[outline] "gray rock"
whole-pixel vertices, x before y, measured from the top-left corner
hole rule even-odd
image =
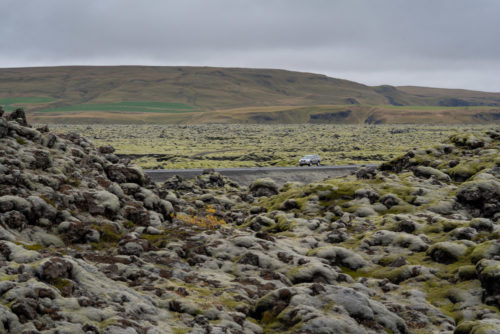
[[[0,138],[6,137],[8,133],[8,124],[6,120],[1,117],[0,118]]]
[[[7,120],[10,121],[15,121],[19,123],[20,125],[24,126],[28,126],[28,124],[26,118],[25,112],[23,108],[17,108],[16,110],[12,112],[7,116]]]
[[[3,305],[0,305],[0,332],[5,333],[21,333],[22,331],[22,327],[19,321],[19,319],[15,314],[10,311],[10,309]]]
[[[0,212],[5,212],[13,210],[19,211],[23,213],[27,213],[27,212],[31,211],[31,204],[25,199],[18,196],[6,195],[0,197]]]
[[[38,131],[34,129],[23,126],[16,122],[10,121],[8,124],[9,130],[13,131],[19,135],[19,136],[24,137],[31,140],[37,140],[41,138],[41,133]]]
[[[57,210],[54,206],[50,204],[45,200],[37,196],[30,196],[26,199],[31,203],[32,207],[32,210],[36,218],[45,218],[49,220],[54,220],[57,214]]]
[[[127,242],[127,243],[120,247],[119,252],[120,254],[125,255],[132,255],[139,256],[144,250],[142,246],[139,243],[135,242]]]
[[[380,198],[380,202],[386,207],[389,209],[394,206],[400,204],[402,201],[394,194],[386,194]]]
[[[138,167],[130,167],[118,164],[116,165],[111,165],[106,168],[106,173],[109,179],[112,181],[120,183],[135,183],[141,186],[146,184],[146,178],[143,171]]]

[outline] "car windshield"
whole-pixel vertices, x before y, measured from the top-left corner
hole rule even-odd
[[[311,159],[317,157],[314,155],[307,155],[302,158],[304,159]]]

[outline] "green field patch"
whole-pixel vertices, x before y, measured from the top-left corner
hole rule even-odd
[[[3,109],[7,111],[12,111],[19,107],[23,106],[25,104],[42,104],[49,103],[55,101],[55,99],[48,97],[10,97],[8,98],[0,98],[0,106],[3,106]]]
[[[68,106],[39,110],[39,112],[67,112],[90,111],[124,112],[137,112],[160,113],[175,113],[196,112],[200,112],[203,110],[198,110],[197,107],[181,103],[167,102],[120,102],[114,103],[92,104],[79,104]]]

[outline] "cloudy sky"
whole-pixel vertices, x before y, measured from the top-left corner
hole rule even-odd
[[[415,85],[471,89],[500,92],[500,1],[494,0],[224,0],[0,0],[0,67],[14,67],[68,65],[117,65],[128,64],[151,65],[177,65],[276,68],[319,73],[369,84]]]

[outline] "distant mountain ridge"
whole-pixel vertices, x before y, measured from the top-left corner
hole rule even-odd
[[[168,119],[173,122],[225,121],[244,122],[281,122],[280,117],[273,116],[277,109],[282,112],[287,111],[288,122],[295,122],[289,111],[317,106],[317,110],[310,110],[305,118],[298,113],[296,122],[331,122],[339,118],[348,122],[366,121],[369,116],[353,119],[353,115],[363,109],[363,114],[389,109],[380,106],[399,107],[413,106],[426,107],[431,111],[441,107],[466,108],[479,106],[484,109],[465,112],[472,122],[496,121],[497,108],[500,109],[500,93],[492,93],[464,90],[405,86],[399,87],[385,85],[372,87],[351,81],[333,78],[318,74],[268,69],[198,67],[113,66],[64,66],[54,67],[14,68],[0,69],[0,105],[11,103],[11,108],[23,104],[30,112],[43,111],[47,113],[34,113],[33,117],[50,118],[57,114],[60,119],[78,118],[91,121],[92,117],[99,117],[103,114],[129,112],[125,118],[132,119],[132,113],[155,112],[158,119]],[[326,107],[332,115],[307,117]],[[236,109],[239,116],[235,118],[234,113],[227,113]],[[248,118],[242,115],[259,113]],[[388,122],[392,119],[385,119],[380,122]],[[343,112],[337,117],[335,112]],[[480,112],[484,116],[476,117]]]

